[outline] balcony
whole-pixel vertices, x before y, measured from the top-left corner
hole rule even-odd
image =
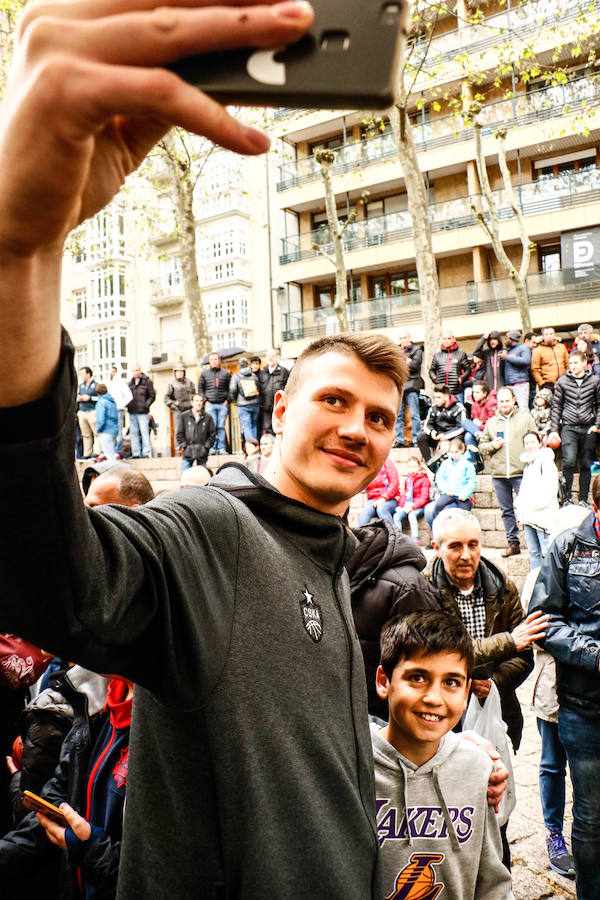
[[[161,309],[178,306],[184,301],[185,297],[182,284],[178,281],[171,284],[156,280],[150,280],[151,293],[149,303],[157,309]]]
[[[512,280],[506,279],[467,284],[439,290],[443,319],[514,310],[518,308]],[[404,294],[376,298],[348,305],[350,331],[362,331],[409,325],[423,320],[419,292],[409,292]],[[600,281],[573,284],[573,270],[564,269],[546,273],[537,273],[527,277],[530,307],[550,305],[567,302],[591,300],[600,298]],[[334,309],[330,307],[310,309],[295,313],[286,313],[283,317],[282,340],[288,341],[306,338],[312,339],[337,333],[339,325]]]
[[[529,2],[503,11],[485,18],[481,23],[465,26],[436,36],[429,42],[428,36],[415,41],[412,62],[417,68],[426,52],[429,62],[436,63],[451,60],[463,53],[474,54],[483,52],[500,44],[505,37],[509,40],[515,38],[530,41],[532,32],[556,24],[559,15],[561,26],[579,17],[593,16],[598,10],[598,3],[581,0],[569,0],[562,7],[553,0],[539,0],[539,2]]]
[[[600,76],[585,76],[562,85],[545,87],[486,105],[481,114],[484,135],[490,134],[502,126],[526,126],[600,105]],[[390,130],[381,135],[359,141],[346,143],[343,147],[334,150],[335,159],[333,167],[334,174],[341,174],[360,169],[397,157],[394,138]],[[422,151],[433,150],[447,145],[473,140],[475,129],[462,125],[455,115],[438,116],[413,128],[418,149]],[[278,192],[316,181],[320,178],[320,168],[313,155],[279,167]]]
[[[600,201],[600,168],[590,166],[577,172],[566,171],[557,176],[541,176],[535,181],[514,188],[525,216],[535,215]],[[354,222],[348,228],[345,235],[345,248],[347,252],[412,238],[413,232],[411,217],[408,210]],[[470,205],[483,209],[483,198],[479,195],[461,197],[431,205],[428,210],[433,233],[470,227],[477,223]],[[330,255],[334,251],[328,227],[324,225],[318,229],[292,237],[282,239],[282,253],[279,259],[281,265],[319,257],[319,251],[312,248],[315,243]],[[504,189],[493,192],[501,221],[512,219],[515,215],[509,204]]]
[[[184,340],[170,340],[172,341],[156,342],[152,343],[151,348],[151,354],[152,368],[156,369],[165,366],[167,367],[173,364],[184,360],[185,344]]]

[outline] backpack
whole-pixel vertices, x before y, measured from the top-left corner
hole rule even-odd
[[[243,376],[239,375],[238,378],[240,392],[245,400],[249,400],[257,398],[259,395],[259,390],[255,379],[251,376]]]

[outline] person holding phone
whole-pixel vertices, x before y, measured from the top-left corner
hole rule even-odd
[[[507,547],[501,555],[508,557],[520,553],[519,532],[514,509],[514,499],[519,491],[525,462],[521,459],[524,434],[535,429],[533,419],[530,413],[522,410],[517,406],[515,396],[511,388],[505,386],[499,390],[497,396],[498,408],[497,413],[486,422],[479,444],[479,449],[482,455],[491,457],[491,471],[494,489],[500,507],[507,538]]]

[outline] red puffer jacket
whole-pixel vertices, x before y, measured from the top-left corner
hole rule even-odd
[[[398,494],[399,482],[398,473],[394,463],[387,459],[379,473],[367,487],[366,492],[368,500],[381,499],[389,500],[394,498]]]
[[[405,490],[397,496],[398,505],[402,508],[407,501],[407,494],[411,483],[413,490],[413,497],[412,501],[414,510],[423,507],[429,502],[430,486],[430,481],[427,473],[418,473],[414,474],[409,474],[406,479],[405,486]]]

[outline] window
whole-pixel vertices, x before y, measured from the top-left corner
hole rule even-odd
[[[86,230],[88,258],[92,261],[103,259],[120,258],[125,256],[125,221],[123,212],[117,209],[108,208],[97,214],[87,223]]]
[[[412,270],[404,273],[394,273],[371,277],[370,280],[370,296],[376,300],[383,297],[398,296],[409,293],[418,292],[419,288],[416,270]]]
[[[91,330],[90,336],[88,365],[92,367],[96,380],[108,380],[110,373],[110,369],[113,363],[122,371],[127,369],[127,330],[124,326],[114,325]]]
[[[127,316],[127,306],[125,294],[125,266],[109,266],[91,270],[89,275],[90,311],[91,319],[109,319]]]
[[[211,333],[211,346],[218,350],[233,346],[245,348],[249,347],[250,337],[250,333],[242,330],[235,331]]]
[[[74,312],[76,320],[82,320],[87,318],[87,290],[84,288],[73,291]]]
[[[160,275],[160,284],[161,290],[168,294],[175,294],[181,286],[182,282],[180,261],[178,257],[171,256],[160,259],[159,263]]]
[[[538,247],[539,261],[539,270],[544,273],[555,272],[561,270],[561,251],[560,244],[555,244]]]
[[[249,300],[247,296],[241,295],[235,296],[231,296],[209,299],[207,305],[207,314],[209,329],[213,330],[231,326],[237,327],[244,326],[249,326]]]
[[[314,308],[329,308],[333,307],[335,299],[335,285],[314,285]],[[360,282],[350,279],[348,286],[348,296],[349,302],[360,302],[361,298],[361,289]]]

